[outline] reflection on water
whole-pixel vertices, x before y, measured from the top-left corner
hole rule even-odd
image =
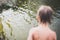
[[[35,19],[32,20],[34,21],[31,21],[29,15],[27,14],[28,12],[27,11],[29,10],[24,10],[27,12],[18,11],[20,10],[14,11],[12,9],[8,9],[10,10],[3,11],[1,17],[2,15],[2,22],[5,35],[7,39],[12,40],[26,40],[27,38],[28,33],[29,29],[35,25],[37,23]],[[32,11],[31,12],[32,14]]]

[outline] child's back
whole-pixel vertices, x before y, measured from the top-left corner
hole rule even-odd
[[[33,36],[32,35],[33,39],[34,40],[56,40],[55,37],[56,36],[55,32],[54,32],[47,27],[46,28],[44,27],[34,27],[36,28],[32,28],[30,31]]]

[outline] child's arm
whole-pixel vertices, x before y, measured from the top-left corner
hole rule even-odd
[[[54,40],[57,40],[57,37],[55,31],[53,35],[54,35]]]
[[[53,40],[57,40],[57,37],[55,31],[53,34]]]
[[[29,34],[27,40],[33,40],[33,30],[32,28],[29,32]]]

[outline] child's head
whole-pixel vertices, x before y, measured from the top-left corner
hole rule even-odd
[[[37,12],[37,16],[36,17],[38,21],[38,22],[43,23],[49,23],[50,25],[51,21],[51,20],[53,12],[52,8],[49,6],[41,5],[43,6],[40,6],[39,10]]]

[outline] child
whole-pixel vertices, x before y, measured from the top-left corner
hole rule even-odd
[[[37,14],[36,18],[38,22],[38,27],[32,28],[29,33],[28,39],[26,40],[56,40],[56,33],[49,28],[49,24],[51,24],[51,22],[53,11],[51,7],[49,6],[44,5],[42,6],[41,6],[37,12]]]

